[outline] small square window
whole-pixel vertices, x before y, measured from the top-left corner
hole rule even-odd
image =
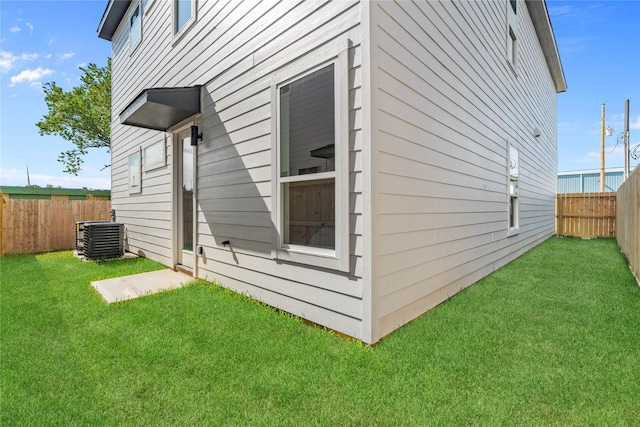
[[[149,146],[144,149],[144,171],[150,171],[162,167],[166,166],[166,143],[164,137],[161,140]]]

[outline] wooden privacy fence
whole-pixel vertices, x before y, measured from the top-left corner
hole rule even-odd
[[[75,222],[89,220],[110,220],[110,200],[48,200],[26,199],[11,199],[3,197],[1,200],[2,206],[0,217],[1,226],[0,237],[0,256],[6,253],[26,253],[43,252],[64,249],[71,249],[75,247]]]
[[[632,270],[640,281],[640,167],[636,167],[634,171],[618,190],[617,197],[618,197],[616,219],[618,230],[616,236],[618,244],[622,252],[626,255]]]
[[[556,201],[556,233],[560,235],[590,238],[597,237],[615,237],[616,223],[616,192],[607,192],[605,193],[582,193],[558,194]]]

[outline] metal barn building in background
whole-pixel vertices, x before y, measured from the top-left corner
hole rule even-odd
[[[558,173],[558,193],[575,193],[600,192],[600,169],[591,169],[593,170],[570,171]],[[611,168],[605,170],[605,192],[615,192],[624,181],[624,168]]]

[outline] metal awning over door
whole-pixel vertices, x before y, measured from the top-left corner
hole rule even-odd
[[[201,107],[200,99],[201,85],[189,87],[165,88],[152,88],[146,89],[131,102],[120,115],[120,123],[155,130],[165,131],[184,120],[200,112]]]

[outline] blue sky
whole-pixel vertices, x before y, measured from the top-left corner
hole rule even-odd
[[[601,105],[605,102],[605,123],[614,129],[613,135],[605,138],[605,167],[624,167],[624,161],[622,144],[616,145],[619,134],[623,131],[624,101],[630,99],[630,147],[640,144],[640,1],[635,0],[619,1],[551,1],[547,3],[568,86],[567,92],[558,95],[558,150],[560,171],[600,168],[601,120]],[[632,168],[639,161],[631,159]]]
[[[54,81],[65,89],[78,85],[81,72],[79,68],[91,62],[103,67],[110,53],[110,43],[96,37],[96,31],[107,0],[64,1],[0,0],[0,7],[0,182],[4,185],[27,185],[26,169],[28,164],[31,183],[43,186],[50,185],[74,188],[84,187],[101,189],[110,187],[110,168],[100,170],[111,161],[106,150],[90,152],[78,177],[62,173],[63,165],[56,160],[60,152],[73,148],[72,144],[53,136],[39,136],[36,124],[47,111],[41,86],[45,82]],[[622,145],[615,147],[618,134],[623,130],[624,101],[630,98],[631,146],[640,145],[640,1],[569,1],[547,0],[548,6],[568,85],[567,93],[558,94],[558,146],[560,171],[600,168],[600,137],[601,105],[606,101],[606,124],[615,129],[614,135],[606,138],[606,167],[623,167]],[[639,162],[632,160],[632,166]]]
[[[0,179],[3,185],[27,185],[26,169],[28,164],[31,183],[42,186],[51,185],[72,188],[110,189],[110,168],[100,171],[106,165],[110,164],[110,157],[106,150],[99,151],[91,150],[85,158],[83,169],[78,176],[63,173],[64,166],[56,160],[61,152],[74,148],[73,144],[55,136],[40,136],[36,124],[47,112],[41,83],[54,81],[66,90],[78,85],[81,74],[79,67],[92,63],[105,67],[111,52],[110,43],[97,37],[97,28],[107,1],[12,1],[0,0],[0,86],[1,108],[0,138],[1,144]]]

